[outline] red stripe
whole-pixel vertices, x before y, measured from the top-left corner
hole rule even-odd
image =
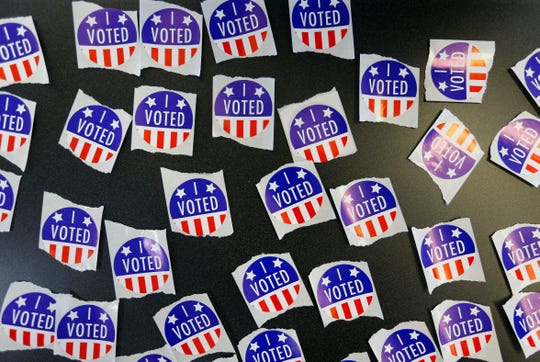
[[[241,39],[236,39],[235,42],[238,52],[239,56],[246,56],[245,48],[244,47],[243,40]]]
[[[284,289],[282,293],[285,298],[286,301],[288,305],[291,305],[294,301],[294,300],[290,293],[288,289]]]
[[[11,135],[8,138],[8,142],[7,151],[9,152],[13,150],[15,145],[15,136]]]
[[[20,143],[19,147],[20,145],[20,147],[24,145],[26,143],[27,139],[28,138],[21,138]]]
[[[221,44],[223,44],[223,48],[226,53],[232,55],[232,51],[230,45],[231,44],[227,41],[226,41]]]
[[[359,315],[363,314],[364,310],[363,305],[361,299],[355,299],[354,302],[355,307],[358,315]]]
[[[330,48],[334,46],[335,46],[336,43],[335,32],[336,31],[332,30],[328,32],[328,38],[329,46]]]
[[[182,65],[186,63],[185,56],[185,50],[184,48],[180,48],[179,50],[178,48],[178,65]]]
[[[216,227],[214,219],[215,218],[211,216],[207,218],[207,221],[209,229],[209,233],[211,233],[215,232],[217,228]]]
[[[486,80],[487,78],[487,74],[485,73],[470,73],[469,78],[469,79],[474,80]]]
[[[479,92],[481,91],[483,87],[481,86],[470,86],[469,89],[470,92]]]
[[[161,149],[165,148],[164,147],[164,131],[159,130],[158,132],[157,130],[157,147]]]
[[[151,278],[151,287],[152,287],[151,291],[155,291],[159,289],[160,287],[159,281],[157,275],[152,275]]]
[[[188,344],[186,343],[185,343],[181,345],[182,351],[183,349],[184,354],[188,355],[192,355],[192,353],[190,349]]]
[[[103,149],[100,147],[98,147],[95,152],[93,157],[91,161],[93,163],[98,163],[103,152]]]
[[[75,258],[75,262],[76,264],[81,262],[82,258],[82,253],[83,249],[79,247],[76,248]]]
[[[298,294],[300,289],[300,285],[299,284],[295,284],[297,285],[294,285],[294,289],[297,294]]]
[[[236,131],[237,137],[242,138],[244,137],[244,121],[242,120],[237,120],[236,129]]]
[[[248,37],[249,42],[252,54],[258,50],[258,44],[256,40],[256,36],[254,35],[252,35]]]
[[[307,32],[302,32],[302,42],[307,45],[309,46],[309,33]]]
[[[181,221],[181,228],[184,233],[189,234],[190,234],[189,225],[187,221]]]
[[[63,246],[62,249],[61,261],[65,263],[68,263],[69,261],[69,251],[70,247],[68,246]]]
[[[387,224],[384,215],[381,215],[377,218],[382,230],[382,232],[384,232],[388,229],[388,225]]]
[[[331,149],[333,158],[337,157],[339,154],[339,150],[337,146],[337,144],[335,140],[334,140],[329,143],[330,149]]]
[[[104,62],[104,66],[109,67],[112,65],[111,60],[111,54],[110,49],[105,49],[103,50]]]
[[[387,117],[387,101],[386,99],[382,99],[381,101],[380,99],[380,116],[385,117]]]
[[[446,279],[452,279],[452,274],[449,263],[444,263],[443,265],[443,269],[445,276]]]
[[[531,347],[535,347],[536,346],[533,338],[531,337],[533,336],[529,336],[527,339],[528,342]]]
[[[176,148],[178,144],[178,132],[171,132],[170,147],[171,148]]]
[[[159,49],[154,47],[155,48],[151,48],[151,55],[152,59],[156,61],[157,62],[159,62]]]
[[[21,78],[17,67],[16,64],[11,64],[10,66],[10,70],[13,76],[14,80],[15,81],[17,82],[21,80]]]
[[[0,222],[4,221],[9,215],[8,213],[3,212],[0,217]]]
[[[31,335],[29,331],[23,331],[23,345],[30,346],[31,344],[31,340],[30,342]]]
[[[73,342],[67,342],[66,345],[66,351],[69,355],[73,355]]]
[[[532,173],[535,173],[539,171],[536,168],[529,164],[526,165],[526,170]]]
[[[282,212],[280,215],[284,223],[289,224],[291,224],[291,221],[287,213],[288,212]]]
[[[377,234],[372,221],[373,220],[369,220],[366,222],[366,226],[368,230],[370,237],[376,236]]]
[[[203,234],[202,224],[200,219],[199,218],[195,218],[197,219],[194,219],[195,228],[195,232],[197,236],[202,236]]]
[[[17,331],[14,329],[10,329],[9,332],[9,336],[12,340],[17,341]]]
[[[167,66],[171,66],[172,64],[172,49],[168,48],[166,48],[165,51],[165,55],[164,64]]]
[[[93,359],[96,359],[100,357],[101,356],[100,349],[100,344],[98,343],[94,343],[93,346]]]
[[[322,49],[323,46],[322,41],[322,32],[318,31],[314,33],[315,37],[315,45],[316,49]]]
[[[191,51],[191,58],[193,58],[197,52],[197,48],[192,48]]]
[[[351,319],[352,317],[352,316],[348,303],[342,303],[341,305],[343,309],[344,313],[346,319]]]
[[[199,338],[198,337],[193,339],[193,342],[196,348],[200,355],[201,354],[205,352],[205,350]]]
[[[250,132],[249,134],[251,138],[257,134],[257,121],[255,120],[250,120]]]
[[[267,312],[269,312],[269,309],[267,305],[265,300],[261,300],[259,303],[259,305],[262,311]]]
[[[455,344],[451,344],[450,346],[450,350],[452,355],[456,356],[458,355],[457,352],[456,346]]]
[[[311,202],[307,202],[305,205],[308,212],[309,217],[312,218],[315,216],[316,212],[314,208],[312,203]]]
[[[223,129],[229,134],[231,133],[230,128],[230,120],[227,119],[223,121]]]
[[[464,272],[464,267],[462,262],[459,258],[455,263],[457,270],[458,276],[463,274]]]
[[[400,115],[401,113],[401,101],[399,100],[394,100],[393,105],[393,116],[395,117]]]
[[[324,148],[322,145],[317,145],[316,148],[319,158],[321,162],[327,162],[328,160],[325,153]]]
[[[210,348],[213,348],[215,345],[215,341],[214,341],[210,332],[208,332],[204,334],[204,337],[208,344]]]
[[[89,52],[89,57],[92,62],[97,63],[97,51],[94,49],[90,49]]]
[[[270,298],[276,310],[279,311],[283,309],[283,308],[278,298],[278,297],[274,294],[270,296]]]
[[[348,29],[346,28],[344,29],[342,29],[341,32],[341,38],[343,39],[346,35],[348,31]]]
[[[432,270],[432,271],[434,278],[440,280],[440,276],[439,271],[437,267],[434,267]]]
[[[299,208],[300,207],[294,207],[292,210],[295,216],[296,220],[300,223],[301,223],[305,222],[304,218]]]
[[[81,159],[86,160],[87,156],[91,146],[88,142],[85,142],[85,143],[81,152],[79,156],[80,156]]]
[[[463,356],[468,356],[470,355],[470,351],[469,350],[467,341],[464,340],[460,342],[460,344],[463,354]]]
[[[540,163],[540,155],[539,155],[535,153],[533,153],[530,158],[533,161],[537,163]]]
[[[149,130],[144,130],[144,132],[143,136],[144,140],[148,143],[151,143],[151,131]]]
[[[80,343],[79,358],[82,359],[86,359],[87,357],[87,350],[88,344],[86,342],[82,342]]]
[[[129,49],[129,52],[130,56],[133,54],[135,50],[135,46],[131,46]]]
[[[6,80],[6,76],[4,71],[4,67],[0,67],[0,77],[1,79]]]
[[[32,69],[28,60],[24,60],[23,63],[23,64],[25,71],[26,77],[30,77],[33,73]]]
[[[132,278],[128,277],[129,278],[126,278],[124,282],[125,282],[125,285],[127,289],[133,291],[133,289]]]
[[[139,292],[143,294],[147,293],[146,281],[144,277],[145,276],[139,276],[137,279],[139,287]]]
[[[520,269],[517,269],[515,272],[517,279],[521,281],[523,280],[523,276]]]
[[[475,352],[477,352],[481,350],[482,349],[482,345],[481,345],[479,337],[474,337],[473,340],[473,344]]]
[[[307,160],[311,160],[312,162],[313,158],[313,157],[310,149],[305,149],[304,152],[305,157]]]
[[[41,347],[45,345],[45,335],[42,333],[38,333],[37,336],[37,346],[40,347]]]
[[[56,245],[54,244],[50,244],[49,249],[49,253],[52,257],[56,259]]]
[[[119,65],[124,63],[125,62],[123,48],[117,48],[116,50],[118,63]]]
[[[330,312],[331,316],[335,319],[339,319],[339,315],[338,315],[336,307],[332,307],[330,310]]]

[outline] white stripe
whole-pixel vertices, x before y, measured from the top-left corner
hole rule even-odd
[[[6,76],[6,81],[11,82],[16,82],[11,71],[11,65],[15,65],[18,71],[21,82],[30,77],[34,74],[36,70],[39,63],[35,61],[35,57],[39,55],[38,53],[33,53],[25,57],[9,62],[0,64],[0,67],[3,67],[5,76]],[[31,74],[27,77],[23,62],[28,59],[31,71]]]

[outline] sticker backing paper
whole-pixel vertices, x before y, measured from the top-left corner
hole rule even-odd
[[[540,48],[537,48],[524,59],[515,64],[511,69],[529,94],[535,102],[538,108],[540,108]]]
[[[529,293],[519,293],[511,297],[503,306],[503,308],[511,325],[515,335],[518,340],[525,357],[528,358],[533,354],[540,350],[540,320],[538,316],[540,312],[540,293],[535,292]]]
[[[16,203],[19,185],[21,177],[15,174],[6,171],[0,170],[0,232],[5,232],[10,231]]]
[[[258,329],[245,337],[238,343],[238,349],[243,362],[260,361],[287,362],[291,361],[300,362],[306,362],[295,330],[289,329]]]

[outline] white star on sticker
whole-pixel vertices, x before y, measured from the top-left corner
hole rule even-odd
[[[121,254],[122,254],[126,257],[130,254],[131,254],[130,246],[123,246],[122,249]]]
[[[160,22],[161,24],[161,16],[154,14],[153,14],[151,19],[149,20],[153,22],[156,27]]]
[[[346,194],[348,195],[345,195],[344,200],[347,204],[350,204],[353,200],[352,196],[350,194]]]
[[[169,360],[165,358],[166,357],[161,356],[158,358],[158,362],[166,362]]]
[[[433,241],[430,237],[426,237],[424,241],[424,244],[429,247],[433,242]]]
[[[211,183],[206,186],[206,192],[208,192],[212,194],[214,193],[212,192],[214,192],[216,188],[213,183]]]
[[[55,309],[55,303],[51,302],[50,302],[48,307],[46,308],[50,313],[51,311],[51,313],[55,311],[56,307]]]
[[[198,302],[194,307],[196,312],[201,312],[203,308],[203,305],[202,304]]]
[[[330,6],[333,6],[334,8],[339,4],[339,0],[331,0],[330,2]]]
[[[520,308],[516,308],[515,313],[517,317],[521,317],[523,314],[523,310]]]
[[[156,105],[155,98],[149,97],[148,97],[146,101],[143,103],[147,104],[148,107],[151,108]]]
[[[225,87],[225,90],[222,92],[229,97],[232,95],[234,95],[233,88],[231,87]]]
[[[250,2],[245,4],[245,11],[250,12],[252,12],[254,7],[254,5],[250,0]]]
[[[429,160],[434,156],[432,155],[431,151],[428,151],[424,153],[424,159]]]
[[[452,237],[459,238],[462,233],[459,228],[457,228],[452,230]]]
[[[17,107],[16,112],[20,114],[18,115],[22,115],[26,110],[24,104],[21,104],[17,105]]]
[[[61,222],[59,221],[63,221],[62,214],[57,212],[55,212],[52,218],[53,219],[54,219],[56,223]]]
[[[284,343],[286,341],[287,337],[283,332],[282,334],[278,336],[278,341]]]
[[[350,270],[350,276],[351,276],[355,278],[356,278],[359,273],[359,270],[357,268],[353,268],[351,269]]]
[[[69,313],[68,318],[72,321],[78,318],[78,312],[76,311],[71,310]]]
[[[443,322],[447,324],[452,320],[450,316],[451,315],[444,315],[443,320]]]
[[[83,110],[83,113],[85,118],[90,117],[92,117],[93,110],[92,110],[87,107]]]
[[[374,78],[377,74],[378,76],[378,68],[376,67],[371,66],[369,72]]]
[[[276,190],[278,187],[277,182],[275,181],[271,182],[270,182],[268,187],[270,187],[268,188],[272,191],[276,191]]]
[[[90,217],[84,217],[84,219],[82,223],[87,227],[91,224],[92,224],[92,221]]]
[[[305,179],[306,172],[302,169],[301,168],[298,172],[297,170],[297,178],[300,179]]]
[[[449,87],[446,85],[446,81],[442,82],[439,82],[438,90],[439,89],[443,91],[443,92]]]
[[[220,20],[222,20],[225,16],[224,11],[222,10],[218,10],[215,12],[215,16]]]
[[[88,16],[87,20],[85,22],[91,27],[92,27],[97,24],[96,17]]]
[[[399,72],[399,76],[403,78],[405,78],[409,73],[407,69],[408,68],[401,68]]]
[[[371,186],[371,189],[372,193],[376,193],[379,194],[379,192],[381,188],[381,187],[377,182],[376,184]]]
[[[126,20],[127,22],[126,14],[120,14],[118,18],[118,22],[122,24],[123,25],[125,25]]]
[[[409,334],[411,340],[417,340],[419,336],[418,332],[415,330]]]
[[[178,100],[176,107],[178,107],[181,111],[186,105],[186,103],[184,99],[179,99],[181,100]]]
[[[17,28],[17,35],[20,36],[24,36],[27,30],[22,24],[21,26]]]
[[[108,313],[100,313],[100,315],[99,320],[101,320],[104,324],[109,318],[107,314]]]
[[[513,242],[511,240],[507,240],[506,242],[505,240],[505,247],[508,249],[512,249],[513,247]]]
[[[255,96],[256,96],[260,98],[264,93],[263,87],[257,87],[255,91]]]
[[[478,307],[474,306],[476,307],[471,308],[470,313],[472,315],[476,317],[480,311]]]
[[[451,168],[449,168],[446,174],[447,175],[450,177],[454,177],[456,176],[455,169]]]
[[[178,320],[174,314],[173,314],[169,316],[168,317],[167,323],[169,323],[175,325],[177,321]]]
[[[323,277],[321,280],[321,284],[325,286],[326,288],[330,283],[330,281],[329,277]]]
[[[187,15],[189,16],[184,16],[182,23],[186,25],[187,26],[189,26],[192,22],[191,16]]]
[[[330,118],[332,115],[333,111],[328,107],[324,110],[323,111],[323,116],[326,117]]]
[[[526,69],[525,72],[527,77],[533,77],[535,72],[530,67]]]
[[[117,120],[113,120],[111,123],[111,127],[115,130],[120,127],[119,121]]]
[[[294,119],[294,124],[295,126],[301,128],[304,123],[301,117],[297,118]]]
[[[508,154],[508,149],[504,147],[502,147],[499,151],[499,153],[503,156],[507,156]]]
[[[393,349],[392,345],[389,343],[386,345],[384,345],[384,352],[387,353],[391,353],[391,352]]]
[[[534,238],[540,239],[540,229],[537,229],[532,232]]]
[[[160,246],[157,242],[153,244],[152,244],[151,248],[150,246],[151,251],[155,253],[159,253],[161,250]]]
[[[4,190],[7,186],[8,188],[8,184],[7,180],[0,180],[0,189]]]
[[[276,268],[281,268],[281,266],[283,262],[281,259],[277,258],[273,261],[273,266]]]
[[[448,57],[448,53],[447,55],[446,51],[444,51],[438,54],[438,55],[441,60],[446,61]]]
[[[26,298],[20,297],[16,300],[15,304],[17,304],[18,308],[23,307],[21,306],[26,306]]]
[[[258,346],[258,342],[253,342],[255,343],[250,343],[250,345],[249,349],[254,352],[256,352],[260,347]]]
[[[303,11],[304,10],[309,7],[308,1],[306,0],[301,0],[299,6],[302,7]]]
[[[513,126],[516,130],[520,131],[524,128],[522,124],[522,121],[516,121]]]
[[[178,189],[175,194],[175,195],[181,199],[186,195],[184,189]]]
[[[251,280],[249,281],[253,281],[253,280],[255,277],[256,276],[254,272],[252,271],[248,271],[246,274],[246,279]]]

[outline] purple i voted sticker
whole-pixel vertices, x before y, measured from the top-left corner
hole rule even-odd
[[[234,80],[221,89],[215,98],[214,107],[214,113],[219,126],[228,134],[234,137],[242,139],[255,137],[265,130],[273,117],[273,109],[274,107],[271,94],[265,87],[256,81],[247,79]]]
[[[307,160],[315,162],[326,162],[342,155],[350,137],[347,123],[344,116],[336,109],[327,105],[321,104],[316,104],[305,107],[294,116],[290,126],[289,134],[290,140],[295,152],[301,155]]]
[[[244,361],[261,361],[284,362],[304,362],[304,357],[300,345],[295,336],[285,333],[289,331],[270,329],[272,330],[261,329],[248,336],[249,340],[241,340],[246,343],[245,354],[242,350]]]
[[[538,316],[540,312],[540,293],[528,293],[521,298],[514,308],[513,318],[511,319],[512,325],[517,336],[520,341],[525,341],[531,347],[536,349],[540,348],[540,320]]]
[[[108,354],[113,349],[116,339],[116,331],[115,324],[106,310],[97,305],[91,304],[82,304],[70,310],[61,317],[58,323],[57,330],[57,340],[64,352],[73,357],[82,360],[93,360],[101,358]]]
[[[321,207],[323,202],[323,188],[317,176],[310,171],[302,167],[294,166],[289,166],[276,171],[270,178],[265,187],[264,200],[266,206],[271,215],[285,224],[302,224],[314,218]]]
[[[13,341],[26,347],[39,348],[51,345],[55,339],[55,300],[51,295],[40,292],[31,292],[19,295],[5,305],[2,313],[1,322],[5,334]]]
[[[78,45],[83,54],[93,63],[106,68],[115,67],[122,65],[130,59],[135,51],[138,40],[137,27],[130,16],[124,11],[112,8],[103,8],[91,12],[85,16],[78,26],[76,33]]]
[[[390,334],[383,343],[383,347],[381,351],[379,351],[380,355],[377,356],[380,361],[424,362],[436,362],[438,357],[438,352],[435,345],[430,336],[426,335],[421,331],[415,329],[403,328],[404,329],[399,329]]]
[[[23,100],[16,96],[6,93],[0,93],[0,152],[10,153],[19,149],[29,141],[32,129],[32,115],[29,109]]]
[[[16,19],[9,19],[0,25],[0,80],[10,83],[17,83],[25,81],[36,73],[39,67],[44,61],[42,57],[41,49],[37,35],[33,30],[33,22],[31,28],[24,21],[17,21],[25,18],[18,18]]]
[[[136,108],[134,119],[135,126],[139,134],[146,143],[158,149],[163,150],[173,149],[178,147],[185,142],[193,132],[194,120],[194,113],[187,99],[177,92],[164,90],[152,93],[143,99]]]
[[[10,217],[13,213],[15,205],[16,197],[16,190],[7,177],[0,171],[0,225],[10,219]]]
[[[202,37],[201,30],[198,23],[189,12],[180,8],[165,8],[152,13],[145,21],[142,27],[141,38],[144,48],[153,60],[163,66],[168,67],[178,67],[182,66],[194,58],[199,50]]]
[[[528,284],[540,281],[540,250],[538,246],[540,242],[540,228],[536,225],[522,225],[513,230],[505,236],[499,256],[502,262],[504,268],[508,275],[521,282],[524,282]]]
[[[524,72],[523,76],[525,80],[525,84],[527,89],[534,99],[538,99],[540,96],[540,50],[531,55],[525,66]]]

